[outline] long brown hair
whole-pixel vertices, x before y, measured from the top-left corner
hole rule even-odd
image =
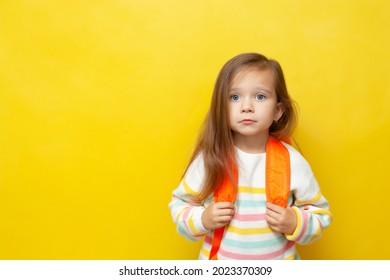
[[[279,63],[275,60],[269,59],[262,55],[257,53],[243,53],[232,58],[223,66],[216,80],[209,110],[202,127],[194,151],[190,160],[190,164],[201,152],[204,160],[205,176],[202,189],[195,201],[199,203],[205,200],[214,190],[217,184],[221,182],[227,175],[236,187],[237,183],[232,173],[232,166],[236,165],[234,150],[233,134],[229,124],[228,107],[229,94],[231,82],[237,73],[244,69],[252,68],[260,70],[271,70],[273,74],[275,90],[278,100],[281,104],[283,113],[278,122],[274,122],[271,126],[269,131],[271,135],[280,140],[286,139],[290,138],[297,122],[297,117],[294,102],[288,94],[282,69]]]

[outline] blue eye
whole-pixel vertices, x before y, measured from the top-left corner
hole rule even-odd
[[[266,96],[262,94],[257,94],[256,96],[256,100],[262,101],[263,100],[267,97]]]
[[[230,99],[233,101],[238,101],[240,98],[240,96],[236,94],[232,94],[231,96],[230,94]]]

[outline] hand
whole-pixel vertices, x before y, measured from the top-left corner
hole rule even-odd
[[[290,207],[284,208],[274,204],[268,203],[266,205],[267,209],[266,210],[266,220],[270,228],[275,231],[278,232],[289,235],[293,234],[296,228],[297,224],[297,217],[295,211]]]
[[[201,220],[203,225],[205,229],[209,230],[213,230],[217,228],[219,228],[228,224],[232,219],[235,213],[234,206],[232,203],[228,202],[218,202],[216,203],[214,202],[209,205],[206,208],[201,217]]]

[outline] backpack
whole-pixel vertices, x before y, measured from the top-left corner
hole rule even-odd
[[[271,136],[269,136],[266,146],[266,167],[265,165],[266,172],[265,176],[266,184],[266,197],[267,201],[285,208],[287,207],[288,198],[290,190],[290,159],[288,150],[280,141]],[[228,202],[235,203],[237,192],[230,179],[225,176],[224,181],[216,186],[214,193],[214,202]],[[214,234],[213,236],[209,259],[212,260],[216,260],[218,251],[221,243],[226,226],[214,230]],[[238,180],[238,171],[235,165],[232,169],[233,176]]]

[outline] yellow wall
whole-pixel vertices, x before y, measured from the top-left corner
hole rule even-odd
[[[386,249],[390,228],[388,215],[389,183],[390,75],[389,66],[390,34],[390,5],[388,1],[257,1],[178,1],[111,1],[0,1],[0,259],[195,259],[200,243],[192,243],[177,234],[167,206],[172,191],[178,184],[192,147],[199,126],[207,110],[214,81],[219,70],[225,61],[241,52],[255,51],[279,60],[284,69],[289,90],[300,106],[300,120],[296,138],[305,156],[310,162],[325,195],[329,199],[334,216],[334,222],[318,243],[299,249],[303,259],[390,259],[390,251]]]

